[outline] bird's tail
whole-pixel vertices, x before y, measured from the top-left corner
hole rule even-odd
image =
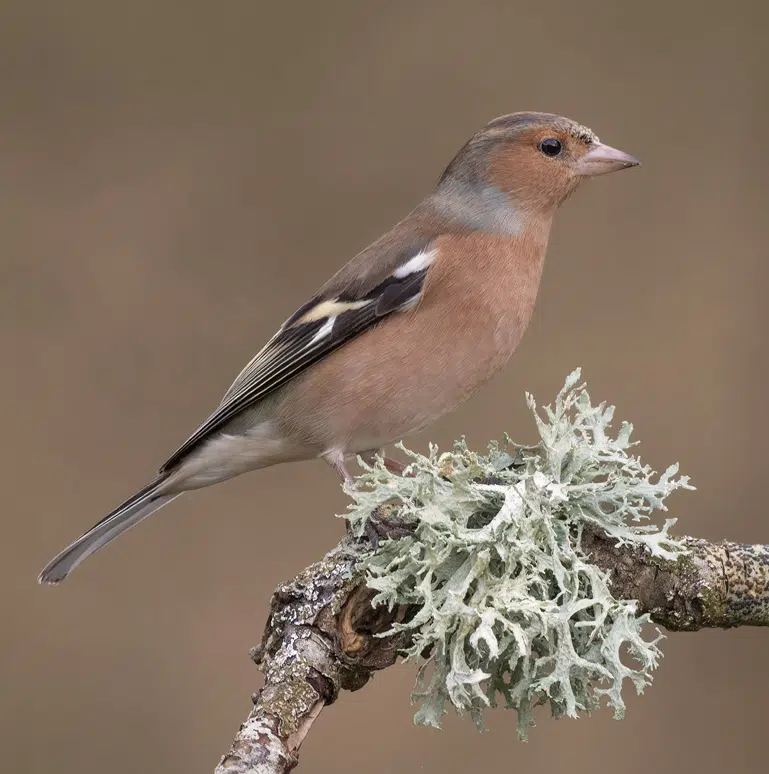
[[[42,584],[58,584],[89,556],[108,543],[175,498],[179,494],[164,494],[158,493],[167,477],[163,474],[127,500],[51,560],[38,576],[38,582]]]

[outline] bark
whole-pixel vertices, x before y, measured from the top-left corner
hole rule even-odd
[[[325,557],[276,589],[261,645],[252,650],[252,657],[265,676],[264,689],[253,697],[254,706],[216,770],[216,774],[283,774],[297,765],[300,745],[324,707],[334,702],[342,690],[360,690],[375,672],[394,664],[405,635],[385,638],[374,636],[389,629],[394,620],[401,620],[411,612],[402,608],[389,612],[369,605],[373,595],[364,584],[354,543],[348,535]],[[684,538],[688,553],[671,563],[653,558],[640,546],[618,546],[602,532],[590,531],[583,533],[583,547],[590,552],[596,564],[610,572],[614,597],[639,600],[639,613],[649,613],[653,621],[672,631],[695,631],[703,628],[769,625],[769,546],[722,542],[716,544],[694,538]]]

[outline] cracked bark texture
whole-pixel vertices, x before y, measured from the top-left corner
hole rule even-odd
[[[728,628],[747,625],[756,626],[769,626],[769,546],[727,542],[713,543],[700,539],[687,537],[682,540],[688,552],[672,563],[652,558],[638,546],[616,546],[612,539],[596,530],[583,535],[583,547],[591,553],[596,564],[610,572],[614,596],[638,600],[640,613],[649,613],[653,621],[672,631],[694,631],[704,628]]]
[[[216,774],[283,774],[297,765],[300,745],[324,707],[334,702],[341,690],[360,690],[375,672],[394,664],[405,635],[386,638],[374,636],[389,629],[394,620],[403,620],[411,611],[401,608],[390,612],[370,607],[371,593],[364,584],[355,543],[348,535],[325,557],[276,589],[261,645],[252,650],[252,657],[265,676],[264,689],[253,697],[254,706],[216,770]],[[638,613],[649,613],[653,621],[672,631],[769,625],[769,546],[710,542],[694,538],[683,538],[688,552],[673,562],[653,558],[640,546],[619,545],[600,531],[584,530],[581,543],[598,565],[610,573],[615,597],[638,600]]]
[[[295,578],[280,585],[273,594],[270,613],[261,644],[251,650],[251,656],[265,677],[263,689],[252,697],[255,705],[216,770],[217,774],[275,774],[289,771],[297,764],[299,747],[323,707],[334,702],[341,690],[355,691],[363,687],[375,671],[394,664],[403,641],[401,636],[384,638],[375,637],[407,614],[404,608],[390,612],[372,608],[370,601],[374,594],[363,585],[358,566],[360,551],[348,535],[320,561],[307,568]]]

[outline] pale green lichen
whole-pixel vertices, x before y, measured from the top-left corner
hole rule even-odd
[[[674,489],[689,488],[687,477],[677,477],[677,465],[658,476],[629,452],[632,426],[624,422],[615,438],[608,433],[614,407],[592,405],[577,370],[569,376],[555,403],[539,415],[532,397],[527,395],[541,438],[539,445],[525,448],[493,444],[486,455],[475,454],[461,441],[447,454],[431,446],[427,457],[405,450],[410,459],[410,476],[392,476],[378,460],[348,490],[354,500],[347,517],[360,535],[375,508],[388,503],[396,505],[390,514],[413,524],[413,537],[384,541],[363,559],[368,585],[377,592],[373,605],[414,605],[417,613],[394,630],[408,629],[412,639],[405,656],[420,661],[415,700],[421,702],[415,722],[438,727],[448,705],[471,713],[480,727],[483,710],[500,702],[517,710],[519,735],[524,739],[535,706],[548,703],[554,716],[573,715],[596,708],[604,695],[618,718],[625,712],[621,691],[626,678],[642,693],[660,659],[659,631],[647,640],[642,629],[649,616],[636,616],[636,602],[613,598],[606,572],[593,564],[581,545],[582,528],[587,525],[600,528],[621,543],[644,544],[654,557],[677,559],[685,549],[669,535],[670,519],[661,527],[641,523],[655,510],[665,510],[664,500]]]

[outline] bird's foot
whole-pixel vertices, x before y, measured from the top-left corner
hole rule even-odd
[[[392,515],[396,508],[394,504],[384,503],[374,509],[367,521],[364,530],[364,534],[375,550],[379,547],[380,542],[387,539],[396,540],[413,535],[415,526],[413,523]]]

